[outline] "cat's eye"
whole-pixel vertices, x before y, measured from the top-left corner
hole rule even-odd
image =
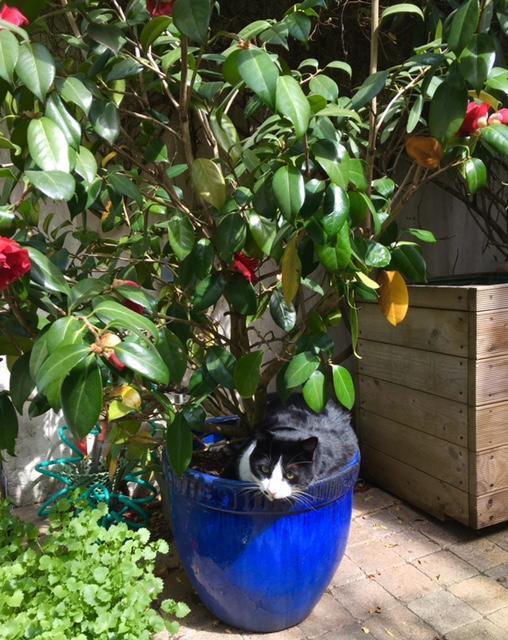
[[[270,470],[270,468],[268,465],[264,464],[260,466],[260,471],[264,474],[269,474]]]
[[[291,471],[287,471],[285,474],[286,479],[290,481],[294,480],[296,478],[296,474],[295,473]]]

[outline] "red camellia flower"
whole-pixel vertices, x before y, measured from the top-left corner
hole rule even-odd
[[[31,268],[31,264],[28,251],[20,246],[17,242],[9,238],[0,237],[0,290],[3,290],[24,276]]]
[[[167,15],[168,16],[172,15],[174,2],[176,0],[146,0],[146,7],[151,16],[155,17]]]
[[[473,101],[468,104],[465,118],[458,133],[459,136],[467,136],[471,135],[479,129],[485,127],[488,123],[487,118],[490,107],[489,103],[483,103],[479,104]]]
[[[508,125],[508,108],[503,108],[493,114],[489,117],[488,122],[490,125],[495,124],[503,124]]]
[[[242,252],[239,252],[234,255],[234,261],[233,268],[244,276],[250,283],[255,284],[258,279],[255,272],[259,265],[259,261],[255,258],[251,258]]]
[[[16,26],[23,27],[29,23],[28,19],[15,7],[10,7],[4,4],[0,10],[0,19],[10,23]]]

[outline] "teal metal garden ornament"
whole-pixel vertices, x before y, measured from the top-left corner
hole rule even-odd
[[[102,525],[108,527],[113,524],[124,522],[131,528],[137,529],[148,524],[149,514],[145,507],[154,501],[158,491],[153,485],[140,477],[143,472],[142,468],[125,473],[125,464],[120,464],[112,479],[100,462],[96,463],[82,452],[68,435],[68,427],[64,425],[58,431],[61,440],[75,455],[46,461],[36,465],[36,470],[44,476],[55,479],[63,483],[64,487],[53,494],[44,502],[38,512],[39,516],[46,518],[54,505],[63,498],[69,498],[79,502],[86,500],[92,509],[101,503],[108,504],[108,512],[102,520]],[[143,489],[143,497],[128,496],[125,491],[129,485]],[[90,434],[96,438],[101,431],[96,426]]]

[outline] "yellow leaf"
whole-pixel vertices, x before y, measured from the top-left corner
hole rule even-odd
[[[110,481],[115,475],[116,471],[118,467],[118,459],[114,458],[113,457],[110,461],[109,468],[109,475]]]
[[[359,280],[367,287],[371,289],[379,289],[380,285],[375,281],[362,272],[358,271],[360,272],[356,272],[356,275]]]
[[[117,420],[125,416],[134,411],[133,407],[129,407],[120,400],[114,400],[109,404],[108,415],[108,420],[113,421]]]
[[[410,136],[405,143],[406,153],[420,166],[424,168],[429,168],[433,169],[439,167],[441,161],[443,157],[443,150],[439,141],[433,137],[425,136]]]
[[[490,94],[484,91],[476,92],[475,90],[469,90],[468,94],[472,99],[477,98],[480,102],[485,102],[491,106],[495,112],[497,111],[502,103],[496,98]]]
[[[218,209],[222,209],[227,199],[227,190],[225,180],[220,166],[211,159],[201,158],[197,158],[192,165],[191,176],[193,185],[200,199],[210,204]]]
[[[124,404],[128,407],[138,410],[141,408],[142,400],[140,395],[138,391],[134,388],[126,385],[122,387],[120,395]]]
[[[117,151],[112,151],[109,153],[102,159],[101,164],[101,165],[104,169],[110,161],[114,159],[117,155]]]
[[[382,271],[380,275],[381,285],[379,302],[383,313],[386,319],[395,327],[402,322],[407,314],[409,301],[409,293],[405,282],[402,276],[397,271]]]
[[[298,236],[294,235],[288,243],[285,249],[282,259],[282,288],[284,299],[287,304],[291,304],[297,295],[300,286],[301,274],[301,262],[298,253]]]

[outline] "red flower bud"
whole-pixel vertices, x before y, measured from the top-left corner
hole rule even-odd
[[[28,20],[18,9],[14,7],[9,7],[8,5],[4,5],[0,10],[0,19],[10,23],[16,26],[22,27],[30,23]]]
[[[488,123],[487,120],[488,112],[491,108],[488,103],[483,103],[479,104],[473,101],[468,104],[465,118],[458,132],[458,136],[470,136],[480,128],[486,127]]]
[[[28,251],[20,246],[17,242],[9,238],[0,237],[0,291],[5,289],[28,273],[31,268],[31,264]]]
[[[255,284],[258,280],[257,276],[255,272],[259,265],[259,260],[255,258],[250,258],[244,252],[239,252],[234,255],[234,259],[233,268],[246,278],[250,283]]]
[[[503,124],[508,125],[508,108],[503,108],[491,115],[488,120],[488,125],[497,124]]]
[[[122,362],[120,360],[115,353],[111,353],[108,358],[108,362],[116,369],[121,373],[126,367],[126,365]]]
[[[173,11],[174,0],[146,0],[146,7],[148,11],[152,17],[165,16],[163,15],[171,16]]]
[[[145,311],[143,306],[137,303],[126,298],[124,293],[122,294],[124,298],[123,305],[135,312],[143,315]],[[116,280],[112,283],[114,287],[123,286],[128,286],[140,289],[141,285],[135,281],[127,280]]]

